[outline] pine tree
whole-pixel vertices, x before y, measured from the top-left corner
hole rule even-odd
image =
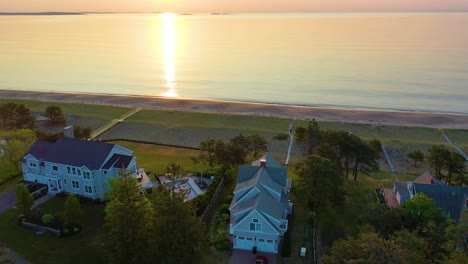
[[[80,203],[78,199],[74,194],[70,193],[67,198],[65,202],[64,207],[63,219],[65,223],[65,224],[74,223],[80,223],[81,217],[81,212]]]
[[[16,193],[16,207],[20,213],[24,215],[28,215],[32,206],[34,202],[34,198],[30,193],[26,186],[22,184],[18,184],[17,186]]]
[[[148,262],[148,241],[153,219],[153,210],[149,201],[144,192],[138,184],[136,178],[133,177],[129,171],[122,171],[118,178],[111,179],[111,190],[109,196],[110,200],[105,209],[106,217],[105,215],[106,227],[110,245],[110,255],[109,262],[114,263],[128,264]]]

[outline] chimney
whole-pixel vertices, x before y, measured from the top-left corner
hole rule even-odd
[[[74,130],[73,126],[68,126],[63,129],[64,135],[65,138],[69,138],[73,139],[75,138],[74,134]]]
[[[260,159],[260,167],[266,167],[266,159]]]

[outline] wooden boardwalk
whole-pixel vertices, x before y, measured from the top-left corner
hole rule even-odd
[[[116,125],[123,122],[130,117],[142,110],[142,108],[134,108],[129,111],[121,116],[117,119],[114,119],[108,123],[100,127],[91,133],[90,138],[87,140],[93,140],[97,137],[110,129]]]

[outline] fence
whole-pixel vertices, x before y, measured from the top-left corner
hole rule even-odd
[[[224,177],[223,177],[220,182],[217,188],[205,210],[201,217],[201,222],[206,222],[207,218],[210,214],[212,209],[218,198],[220,193],[224,186]]]

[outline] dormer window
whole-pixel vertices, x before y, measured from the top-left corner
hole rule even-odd
[[[54,165],[52,167],[53,172],[54,171],[58,171],[58,166]]]
[[[104,170],[103,173],[105,175],[107,175],[107,170]]]
[[[33,168],[37,167],[37,165],[34,161],[30,161],[29,164],[30,167],[35,167]]]

